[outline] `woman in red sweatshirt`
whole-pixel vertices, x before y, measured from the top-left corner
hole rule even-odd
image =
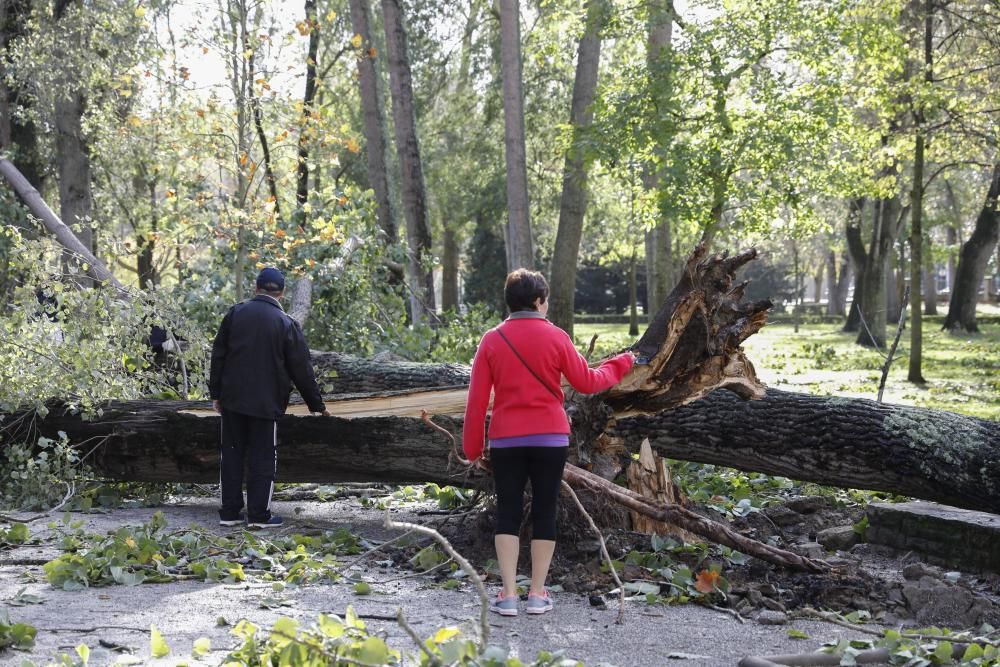
[[[556,529],[556,508],[568,447],[569,423],[563,406],[562,377],[576,390],[589,395],[615,386],[632,367],[635,357],[631,352],[621,353],[593,370],[574,346],[569,335],[546,320],[549,288],[542,274],[519,268],[507,276],[503,295],[511,314],[501,325],[482,336],[473,364],[463,431],[463,449],[470,462],[483,458],[486,411],[493,391],[493,409],[488,433],[497,498],[497,519],[495,544],[504,587],[490,609],[504,616],[517,616],[516,574],[525,485],[530,478],[532,491],[531,581],[526,612],[540,614],[552,610],[552,603],[544,586],[555,545]]]

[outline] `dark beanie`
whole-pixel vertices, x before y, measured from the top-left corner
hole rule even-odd
[[[275,268],[268,267],[261,270],[257,277],[256,282],[257,288],[271,291],[284,291],[285,281],[283,274]]]

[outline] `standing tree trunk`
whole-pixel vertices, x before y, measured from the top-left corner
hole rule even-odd
[[[505,131],[505,153],[507,174],[506,185],[508,216],[505,239],[508,272],[522,267],[530,269],[534,267],[534,252],[530,221],[530,213],[527,181],[523,92],[522,87],[522,62],[521,58],[519,0],[499,0],[500,18],[500,43]]]
[[[863,325],[859,330],[856,342],[861,345],[872,347],[884,347],[887,322],[886,303],[886,285],[901,208],[898,196],[880,200],[864,267],[864,280],[859,302]],[[895,166],[891,173],[895,174]]]
[[[639,336],[639,331],[637,309],[638,294],[637,277],[637,259],[636,252],[633,251],[629,264],[629,302],[630,306],[629,329],[629,336]]]
[[[414,323],[423,320],[428,312],[436,311],[432,263],[432,247],[424,179],[416,131],[416,122],[406,33],[399,0],[382,0],[383,14],[397,152],[400,164],[403,209],[406,222],[409,261],[408,268],[411,296],[411,312]]]
[[[948,247],[947,270],[947,286],[950,295],[954,288],[957,264],[956,262],[957,248],[959,242],[957,226],[961,224],[961,214],[953,188],[950,181],[945,180],[945,188],[950,207],[953,214],[953,222],[946,227],[946,242]]]
[[[916,383],[925,383],[922,373],[922,288],[923,250],[922,245],[924,236],[922,227],[924,195],[925,137],[925,116],[923,106],[918,106],[915,111],[916,132],[914,153],[913,186],[911,202],[910,271],[911,314],[910,349],[908,372],[908,381]],[[923,77],[924,86],[929,89],[932,85],[933,61],[933,8],[935,0],[924,0]]]
[[[383,233],[383,242],[387,244],[395,243],[398,237],[397,219],[390,193],[387,164],[387,145],[381,86],[381,80],[376,69],[378,59],[371,37],[369,0],[350,0],[350,11],[353,32],[362,38],[361,52],[357,59],[359,87],[366,145],[367,169],[369,183],[375,195],[378,224]]]
[[[59,186],[60,216],[64,223],[72,229],[82,244],[92,253],[97,254],[91,218],[93,206],[90,159],[83,135],[82,122],[85,102],[82,92],[68,90],[57,95],[54,118],[56,134],[57,169]],[[86,279],[85,284],[92,285],[90,280]]]
[[[581,137],[591,125],[593,117],[592,107],[597,83],[601,44],[600,32],[606,20],[607,7],[604,0],[588,0],[585,29],[579,44],[578,57],[571,104],[570,121],[574,135],[565,157],[559,219],[550,274],[551,291],[550,296],[549,319],[572,336],[575,299],[575,283],[579,251],[587,202],[587,180],[590,161]]]
[[[936,277],[937,271],[933,260],[932,245],[932,241],[929,234],[925,234],[923,241],[923,262],[924,260],[923,273],[924,315],[937,315],[937,282]]]
[[[825,261],[822,261],[817,267],[812,277],[814,281],[813,303],[820,303],[823,296],[823,283],[824,275],[826,272]]]
[[[1000,195],[1000,162],[994,165],[989,187],[983,207],[978,216],[973,233],[962,247],[947,314],[943,328],[952,331],[978,332],[976,317],[976,306],[978,289],[983,279],[991,255],[1000,238],[1000,217],[997,200]]]
[[[862,229],[863,217],[866,201],[863,197],[851,201],[845,232],[849,257],[853,266],[854,290],[852,304],[842,331],[847,332],[857,332],[861,329],[860,316],[860,305],[865,283],[865,267],[867,263],[867,255],[862,238]]]
[[[645,233],[646,277],[646,295],[650,310],[655,312],[655,308],[663,302],[674,283],[672,253],[672,231],[669,217],[663,214],[659,201],[660,166],[658,161],[668,137],[657,137],[653,163],[645,165],[642,179],[645,192],[656,201],[656,224]],[[648,4],[647,71],[650,81],[657,81],[656,89],[670,91],[671,64],[668,58],[672,44],[673,4],[670,0],[654,0]]]
[[[442,310],[448,310],[457,311],[459,303],[459,246],[456,231],[452,225],[446,224],[443,227],[442,283]]]
[[[846,316],[846,299],[848,290],[853,274],[853,265],[847,252],[842,253],[833,297],[835,308],[835,314],[839,316]]]

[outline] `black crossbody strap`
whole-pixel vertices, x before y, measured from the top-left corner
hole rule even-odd
[[[552,394],[557,400],[562,401],[560,397],[539,375],[535,373],[500,329],[498,326],[494,329],[503,339],[528,371],[534,376],[536,380]]]

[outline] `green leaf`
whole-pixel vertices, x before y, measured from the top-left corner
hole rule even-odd
[[[84,665],[88,664],[90,655],[90,651],[89,647],[85,644],[81,644],[76,647],[76,652],[80,657]]]
[[[360,661],[370,664],[377,665],[381,665],[385,663],[389,656],[389,650],[383,639],[376,637],[368,637],[362,644],[357,656]]]
[[[161,658],[170,654],[171,650],[161,633],[157,630],[155,626],[151,626],[151,635],[150,637],[151,653],[155,658]]]
[[[6,540],[15,544],[23,544],[27,542],[29,538],[29,530],[27,525],[23,523],[14,523],[7,532]]]
[[[800,630],[792,628],[787,630],[787,634],[790,638],[800,640],[805,640],[810,638],[808,634]]]
[[[962,662],[968,662],[975,659],[984,657],[984,649],[978,644],[973,643],[968,645],[962,657]]]
[[[951,661],[954,651],[953,646],[951,642],[943,641],[937,644],[937,646],[934,651],[934,656],[942,663],[947,663]]]
[[[207,655],[211,650],[211,642],[209,638],[205,637],[200,637],[194,641],[192,649],[192,655],[197,658]]]
[[[366,582],[356,582],[353,588],[355,595],[369,595],[372,591],[371,586]]]

